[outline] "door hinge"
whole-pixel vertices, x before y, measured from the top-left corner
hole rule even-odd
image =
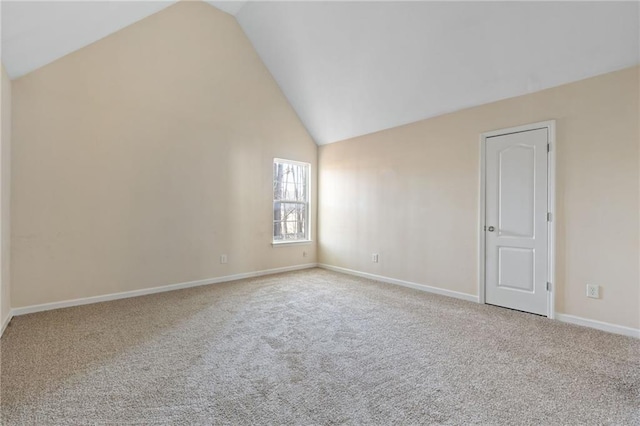
[[[546,282],[546,291],[551,291],[551,284],[550,282]]]
[[[549,154],[550,150],[550,143],[548,143],[547,146],[547,151]]]
[[[552,220],[552,216],[551,212],[548,212],[547,215],[547,222],[551,222]]]

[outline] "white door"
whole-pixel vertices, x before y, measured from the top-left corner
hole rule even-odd
[[[547,316],[548,216],[547,196],[548,192],[548,128],[532,130],[490,137],[486,138],[485,247],[485,299],[486,303]]]

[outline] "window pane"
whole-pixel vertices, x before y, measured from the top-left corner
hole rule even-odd
[[[301,222],[274,222],[274,241],[301,240],[307,239],[306,236],[306,228],[305,223]]]
[[[306,185],[307,179],[307,166],[278,162],[274,162],[274,200],[307,201],[307,189]]]
[[[304,219],[306,220],[306,204],[298,203],[294,203],[280,202],[276,201],[274,204],[274,221],[300,221]]]
[[[305,204],[276,202],[274,205],[274,239],[278,240],[283,239],[289,240],[296,239],[306,239],[307,219],[307,210]]]

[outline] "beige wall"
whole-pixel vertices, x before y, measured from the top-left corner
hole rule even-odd
[[[551,119],[557,119],[557,312],[637,328],[640,322],[639,135],[639,69],[635,67],[540,92],[461,111],[321,147],[319,151],[320,185],[319,259],[322,263],[470,294],[477,295],[477,239],[479,186],[479,136],[482,132]],[[586,299],[586,283],[602,285],[601,299]],[[380,253],[380,263],[372,264],[370,255]]]
[[[1,117],[0,146],[0,328],[4,325],[10,313],[11,304],[10,283],[10,221],[9,217],[10,211],[10,181],[11,177],[10,170],[11,161],[10,157],[11,137],[11,82],[5,70],[4,66],[1,66],[1,87],[0,96],[1,100],[0,113]]]
[[[234,18],[202,2],[181,2],[13,82],[13,101],[12,300],[14,308],[314,262],[315,244],[272,248],[272,159],[278,157],[310,162],[315,172],[317,149]],[[228,254],[229,263],[221,266],[218,256]]]

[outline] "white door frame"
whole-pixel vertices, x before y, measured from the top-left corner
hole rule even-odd
[[[546,128],[548,133],[549,150],[548,155],[548,210],[550,217],[548,224],[548,252],[547,281],[550,285],[547,297],[547,317],[551,319],[555,317],[555,238],[556,227],[555,200],[555,160],[556,142],[555,119],[541,122],[503,129],[482,133],[480,137],[480,173],[478,239],[478,287],[479,303],[485,304],[485,253],[486,247],[484,226],[485,226],[486,180],[486,138],[503,135]]]

